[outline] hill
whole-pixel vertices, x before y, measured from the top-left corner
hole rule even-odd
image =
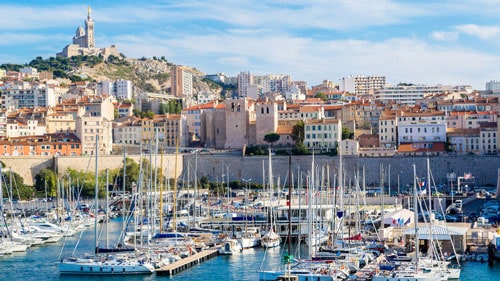
[[[56,79],[68,79],[67,82],[72,82],[84,80],[100,82],[106,80],[110,80],[123,79],[132,81],[134,86],[134,95],[138,93],[145,92],[165,93],[170,94],[170,89],[171,85],[170,74],[171,69],[174,65],[163,58],[162,59],[152,58],[154,59],[143,58],[139,59],[110,56],[105,62],[102,58],[93,56],[78,56],[69,58],[53,57],[45,60],[39,57],[33,60],[28,64],[24,65],[10,64],[4,64],[0,65],[1,69],[18,71],[23,67],[28,66],[36,68],[40,71],[51,71]],[[223,86],[204,78],[205,74],[195,68],[187,67],[193,75],[193,91],[196,94],[202,91],[210,91],[219,95],[223,92]]]

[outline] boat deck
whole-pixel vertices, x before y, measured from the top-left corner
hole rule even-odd
[[[156,270],[156,275],[166,275],[171,276],[202,262],[214,257],[218,255],[218,248],[209,248],[211,249],[204,250],[191,256],[165,266]]]

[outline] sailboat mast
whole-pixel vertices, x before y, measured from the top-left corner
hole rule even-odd
[[[163,229],[163,176],[164,178],[163,171],[163,149],[161,149],[160,154],[160,174],[159,193],[159,233],[162,233]]]
[[[177,198],[177,175],[178,147],[178,139],[176,136],[176,147],[175,156],[174,175],[174,182],[173,193],[172,212],[172,227],[174,234],[176,231],[176,218]]]
[[[432,257],[433,248],[432,229],[432,221],[433,217],[432,206],[432,192],[431,188],[430,171],[430,160],[431,159],[427,158],[427,176],[426,185],[425,187],[428,191],[428,200],[429,206],[428,210],[429,218],[429,238],[428,257]]]
[[[122,233],[125,233],[126,226],[125,209],[125,201],[126,181],[126,146],[124,146],[123,163],[122,190]]]
[[[291,193],[292,195],[291,175],[292,170],[291,165],[291,155],[289,155],[289,160],[288,185],[288,232],[288,253],[290,256],[291,252],[291,223],[292,205],[292,200]]]
[[[109,193],[108,195],[109,187],[109,171],[110,170],[106,169],[106,190],[105,188],[106,194],[106,219],[105,223],[106,231],[106,248],[109,248],[108,231],[108,221],[107,221],[109,218]]]
[[[99,142],[99,135],[96,135],[96,139],[95,152],[96,155],[95,160],[95,187],[94,216],[94,250],[97,250],[97,238],[98,234],[97,229],[98,220],[97,216],[98,210],[98,160],[99,146],[98,148]]]
[[[269,151],[268,161],[269,159],[268,167],[269,185],[269,191],[272,196],[273,192],[273,188],[272,171],[271,153],[271,149],[269,147],[268,151]],[[270,214],[269,212],[270,218],[270,227],[272,231],[273,225],[273,205],[271,200],[270,209]]]
[[[417,165],[413,164],[413,168],[414,176],[413,174],[414,182],[414,196],[413,200],[414,210],[414,215],[415,235],[415,248],[416,272],[418,271],[419,263],[419,248],[418,227],[418,210],[417,191],[416,170],[416,166]]]

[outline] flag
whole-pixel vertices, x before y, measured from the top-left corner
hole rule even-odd
[[[419,195],[425,195],[427,193],[426,186],[426,181],[424,180],[422,181],[421,181],[419,185],[420,185],[419,192],[418,190]]]

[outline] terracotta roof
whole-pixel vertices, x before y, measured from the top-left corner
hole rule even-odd
[[[295,126],[289,125],[278,125],[276,132],[279,135],[290,135],[293,131],[293,127]]]
[[[433,144],[432,148],[424,148],[414,147],[413,143],[408,143],[406,144],[400,144],[398,148],[398,152],[404,153],[407,152],[417,153],[424,152],[444,152],[445,148],[444,143],[433,143]]]

